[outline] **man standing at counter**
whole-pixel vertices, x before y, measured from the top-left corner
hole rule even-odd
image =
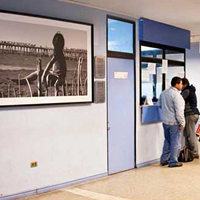
[[[181,135],[183,128],[184,130],[185,122],[184,113],[185,103],[183,98],[180,93],[182,89],[182,79],[179,77],[173,77],[171,81],[171,87],[162,92],[159,99],[158,104],[161,108],[162,114],[162,119],[164,131],[164,137],[165,137],[162,155],[161,154],[160,162],[161,166],[163,166],[167,165],[170,167],[181,167],[182,165],[183,164],[178,162],[178,157],[180,152],[181,144]]]

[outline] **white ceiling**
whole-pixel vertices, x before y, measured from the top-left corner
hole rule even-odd
[[[200,32],[200,0],[61,0],[59,1],[67,2],[76,3],[92,7],[94,7],[119,13],[136,18],[144,17],[161,22],[183,28],[191,31],[191,42],[195,42],[199,41],[200,37],[199,38]]]

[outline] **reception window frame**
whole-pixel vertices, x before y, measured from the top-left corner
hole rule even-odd
[[[177,52],[183,54],[184,60],[184,61],[173,60],[171,59],[167,59],[168,61],[168,67],[179,66],[184,68],[184,75],[185,77],[186,59],[185,49],[174,47],[158,44],[148,42],[140,41],[140,46],[139,44],[140,50],[139,48],[140,54],[140,105],[143,105],[146,98],[142,97],[142,64],[143,62],[152,63],[158,63],[162,64],[162,60],[165,59],[166,59],[166,52],[171,51]],[[142,56],[142,46],[144,46],[152,48],[157,48],[162,50],[162,58],[148,57],[146,57]],[[162,76],[162,91],[166,89],[166,74],[163,73]],[[158,99],[157,99],[153,97],[152,100],[154,103],[157,102]]]

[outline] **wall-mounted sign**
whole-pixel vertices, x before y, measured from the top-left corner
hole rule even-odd
[[[105,78],[105,57],[96,56],[95,59],[95,74],[94,72],[95,76],[93,77],[98,78]]]
[[[156,63],[148,63],[148,68],[149,74],[156,74]]]
[[[128,79],[128,72],[114,72],[114,78],[117,79]]]
[[[142,69],[142,82],[149,82],[150,81],[150,77],[149,70],[147,69]]]
[[[94,84],[95,98],[95,103],[104,103],[105,101],[105,81],[96,81]]]

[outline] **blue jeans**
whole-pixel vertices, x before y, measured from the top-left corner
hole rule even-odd
[[[177,125],[171,125],[163,124],[165,140],[164,141],[163,152],[160,161],[162,163],[168,162],[169,166],[171,166],[176,165],[176,164],[178,161],[178,157],[180,152],[181,144],[181,130],[179,130],[179,126]]]

